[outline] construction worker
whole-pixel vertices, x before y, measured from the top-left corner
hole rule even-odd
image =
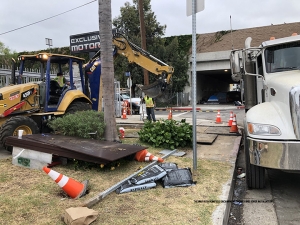
[[[143,99],[143,101],[146,105],[146,108],[147,118],[149,121],[153,120],[153,122],[156,122],[154,111],[155,103],[154,99],[146,95],[145,95]]]
[[[58,82],[56,83],[58,83],[60,87],[64,87],[65,84],[68,84],[69,86],[69,81],[68,83],[66,79],[61,72],[58,72],[56,78],[54,80]]]

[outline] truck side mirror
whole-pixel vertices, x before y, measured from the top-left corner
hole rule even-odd
[[[230,57],[230,63],[232,74],[234,74],[241,73],[240,62],[239,56],[239,52],[237,51],[232,51]]]
[[[232,51],[230,57],[230,64],[231,68],[232,76],[231,75],[233,81],[237,82],[241,80],[242,76],[241,75],[241,69],[239,55],[239,51]]]

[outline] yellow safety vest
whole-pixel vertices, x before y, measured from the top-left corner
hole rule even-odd
[[[62,76],[58,76],[53,80],[57,81],[61,88],[62,87],[64,86],[64,77]]]
[[[146,96],[144,99],[145,101],[146,107],[154,107],[154,104],[152,98],[148,97],[150,98],[148,100]]]

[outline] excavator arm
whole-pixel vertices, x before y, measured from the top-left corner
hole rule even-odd
[[[138,65],[152,73],[158,76],[158,80],[149,85],[138,85],[146,95],[153,98],[157,97],[163,93],[166,88],[168,84],[170,84],[171,77],[174,71],[174,68],[168,65],[160,60],[156,58],[148,52],[127,40],[125,36],[119,33],[115,33],[113,37],[112,44],[114,48],[114,57],[121,55],[127,58],[130,63],[134,63]],[[89,62],[88,64],[99,59],[100,55],[100,51],[99,50]]]
[[[139,88],[141,88],[145,94],[153,98],[157,97],[162,94],[165,90],[167,85],[170,84],[170,80],[172,75],[174,71],[174,68],[168,65],[160,60],[156,58],[148,52],[127,40],[122,34],[116,33],[113,38],[113,43],[115,55],[114,56],[122,55],[126,57],[130,63],[134,63],[138,65],[152,73],[159,76],[156,82],[149,85],[139,85]]]
[[[113,40],[113,44],[116,49],[118,55],[122,55],[126,57],[128,59],[129,63],[134,63],[142,67],[152,73],[156,75],[160,76],[164,75],[167,83],[169,84],[170,83],[170,79],[174,71],[174,68],[161,61],[139,47],[134,44],[130,42],[123,36],[119,34],[118,34],[114,36]]]
[[[160,60],[156,58],[148,52],[127,40],[124,35],[120,34],[121,33],[117,33],[113,35],[114,56],[122,55],[126,57],[130,63],[134,63],[138,65],[152,73],[158,76],[158,80],[149,85],[138,85],[142,90],[145,94],[153,98],[160,96],[165,90],[167,86],[170,82],[171,77],[174,71],[174,68],[168,65]]]

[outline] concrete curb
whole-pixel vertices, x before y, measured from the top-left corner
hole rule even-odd
[[[231,177],[229,179],[223,186],[223,190],[221,195],[220,198],[222,200],[229,200],[229,201],[225,203],[221,203],[212,214],[212,220],[214,225],[227,225],[230,213],[231,206],[231,202],[233,194],[235,182],[235,178],[237,175],[236,168],[237,158],[242,138],[242,136],[238,136],[235,140],[233,148],[231,152],[231,157],[232,161],[230,161],[232,167],[230,170]]]

